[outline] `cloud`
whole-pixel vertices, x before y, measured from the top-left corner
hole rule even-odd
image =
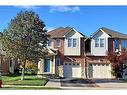
[[[54,6],[50,7],[49,11],[50,13],[59,12],[72,12],[72,13],[80,11],[80,8],[76,6],[76,7],[63,6]]]
[[[49,31],[56,29],[53,27],[48,27],[46,28],[48,32]]]
[[[16,5],[18,6],[14,6],[21,9],[31,10],[35,10],[39,8],[40,7],[29,5],[24,5],[20,6]]]

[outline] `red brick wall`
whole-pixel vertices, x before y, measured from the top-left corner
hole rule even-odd
[[[108,51],[111,52],[115,51],[114,48],[114,39],[109,38],[108,41]]]
[[[60,47],[56,47],[56,38],[54,38],[53,41],[53,48],[58,49],[58,56],[60,56],[61,60],[62,64],[64,60],[64,38],[60,38]]]
[[[103,64],[108,63],[109,64],[110,63],[108,59],[107,60],[106,56],[87,56],[86,59],[87,63],[100,63],[102,64],[105,63]],[[99,60],[101,61],[98,61]]]
[[[81,48],[80,46],[80,51],[81,57],[84,57],[85,49],[85,45],[84,38],[81,38],[80,44]]]
[[[6,60],[4,56],[2,57],[1,57],[0,61],[1,59],[1,65],[2,73],[5,74],[9,73],[9,60],[7,58]]]

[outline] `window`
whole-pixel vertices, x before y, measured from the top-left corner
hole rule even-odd
[[[56,47],[60,47],[60,39],[56,39]]]
[[[76,46],[77,39],[75,37],[73,40],[73,47],[77,47]]]
[[[114,42],[115,44],[115,49],[119,49],[119,40],[117,39],[116,38]]]
[[[99,39],[95,39],[95,47],[99,47]]]
[[[70,37],[68,40],[68,47],[72,47],[72,39]]]
[[[104,38],[99,38],[101,39],[95,39],[95,47],[104,47]]]
[[[51,47],[52,43],[52,41],[53,40],[49,39],[48,44],[49,47]]]
[[[122,48],[126,49],[127,47],[127,40],[122,40],[121,42]]]
[[[60,58],[56,58],[56,63],[58,67],[60,64]]]
[[[75,38],[69,38],[68,41],[68,47],[76,47],[77,43],[77,39]]]
[[[100,40],[100,47],[104,47],[104,39],[102,37]]]

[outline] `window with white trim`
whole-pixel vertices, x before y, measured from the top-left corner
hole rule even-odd
[[[57,38],[56,41],[56,47],[60,47],[60,39]]]
[[[100,38],[100,47],[104,47],[104,38]]]
[[[77,39],[75,38],[68,38],[68,47],[76,47],[77,45]]]
[[[95,47],[99,47],[99,39],[95,39]]]
[[[99,38],[101,39],[95,39],[95,47],[104,47],[104,38]]]
[[[72,39],[70,37],[68,40],[68,47],[72,47]]]
[[[76,47],[77,43],[77,39],[75,38],[73,38],[73,47]]]

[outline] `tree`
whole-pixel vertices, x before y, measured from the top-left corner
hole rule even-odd
[[[123,69],[125,69],[125,64],[127,60],[127,53],[126,49],[122,49],[122,51],[120,52],[108,52],[107,57],[108,60],[112,63],[112,67],[115,75],[117,78],[121,78],[123,74]]]
[[[21,80],[25,79],[24,78],[25,66],[25,64],[27,60],[36,63],[42,58],[43,58],[46,53],[47,55],[47,47],[46,49],[47,41],[48,41],[47,36],[48,36],[46,32],[48,31],[45,29],[45,25],[44,23],[35,12],[29,11],[21,11],[21,12],[17,14],[17,16],[13,19],[11,21],[7,28],[3,31],[2,39],[1,40],[3,47],[7,54],[10,58],[16,58],[21,60],[22,64],[22,71]]]
[[[29,61],[27,60],[25,64],[27,64],[25,66],[25,70],[26,68],[28,72],[29,70],[32,74],[36,74],[38,70],[37,65],[38,64],[31,62],[33,61]]]

